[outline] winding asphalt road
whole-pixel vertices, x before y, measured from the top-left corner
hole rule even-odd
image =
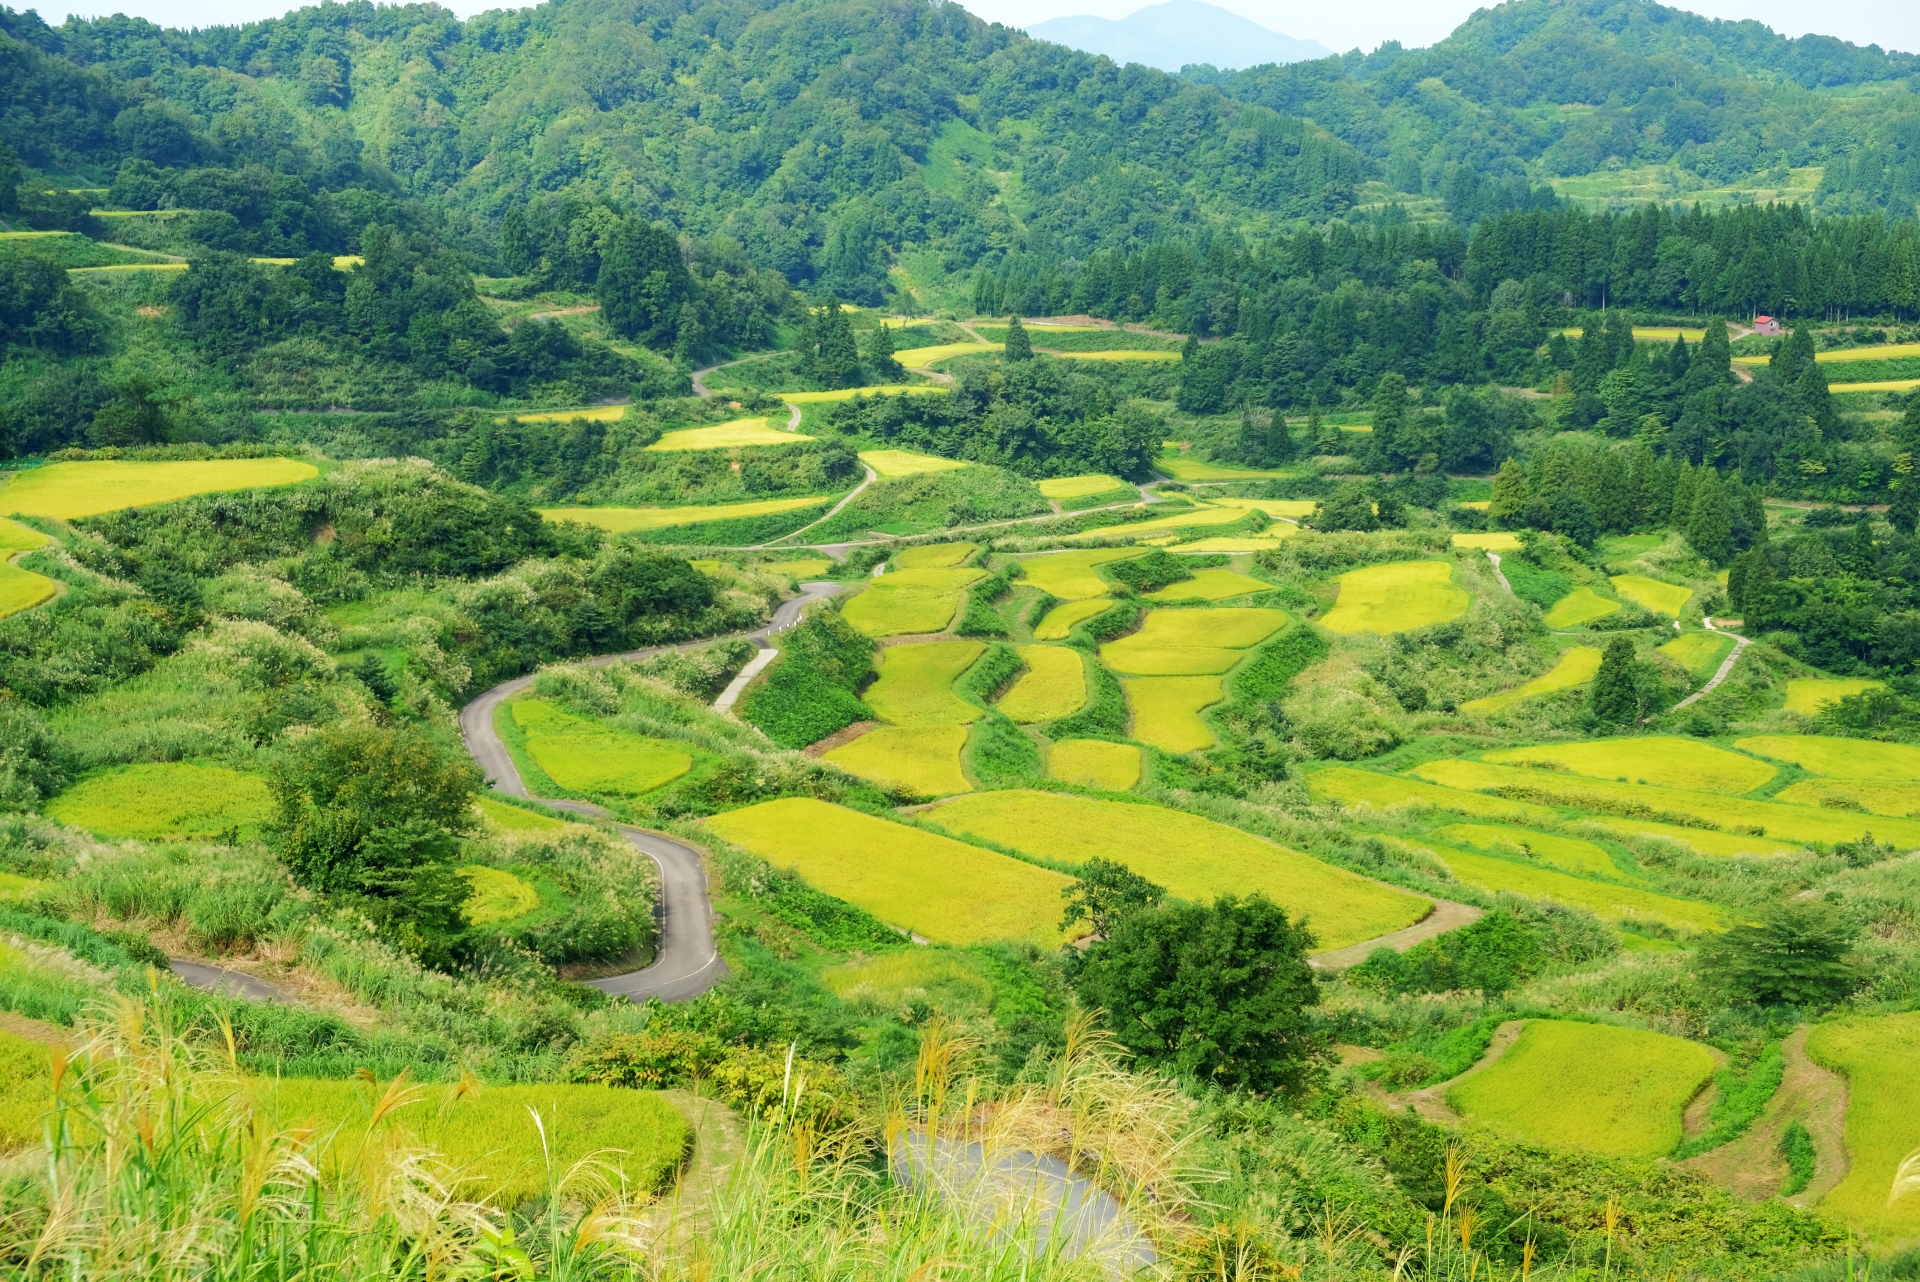
[[[655,861],[660,873],[660,894],[655,906],[659,945],[653,964],[642,969],[589,982],[594,989],[640,1002],[656,997],[665,1002],[683,1001],[709,990],[728,974],[714,944],[710,903],[699,853],[691,847],[658,833],[626,825],[617,825],[628,841]],[[510,795],[541,801],[549,806],[602,820],[612,817],[602,808],[583,801],[533,797],[493,725],[495,711],[507,699],[530,688],[536,677],[530,674],[493,687],[461,709],[461,728],[466,747],[493,787]],[[767,626],[729,638],[712,638],[690,643],[596,657],[585,662],[597,666],[713,644],[718,639],[749,639],[770,650],[769,637],[799,623],[804,606],[842,591],[846,584],[817,582],[802,585],[802,595],[779,605]]]

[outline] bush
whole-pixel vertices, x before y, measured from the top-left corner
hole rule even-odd
[[[764,682],[750,690],[740,707],[740,716],[782,747],[798,749],[824,738],[857,721],[871,719],[874,714],[857,693],[875,673],[873,661],[874,642],[854,630],[836,611],[820,610],[781,638],[781,656],[767,669]]]
[[[1007,571],[1003,571],[974,585],[969,589],[968,604],[957,634],[966,637],[1006,637],[1008,632],[1003,620],[992,606],[992,602],[1006,595],[1011,589],[1012,580]]]
[[[997,712],[990,712],[975,723],[967,747],[968,761],[981,787],[990,789],[1022,786],[1044,777],[1044,767],[1038,746],[1006,717]]]
[[[1213,564],[1224,564],[1227,558],[1175,556],[1162,549],[1156,549],[1142,557],[1110,563],[1106,568],[1109,576],[1136,594],[1145,594],[1193,578],[1194,562],[1203,559]]]
[[[1466,926],[1421,943],[1403,954],[1388,948],[1377,948],[1364,962],[1348,971],[1348,980],[1358,986],[1385,993],[1436,993],[1477,990],[1492,995],[1504,994],[1536,973],[1546,957],[1534,930],[1508,912],[1497,909]]]

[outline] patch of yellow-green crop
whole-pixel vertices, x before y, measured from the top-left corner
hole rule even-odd
[[[1771,857],[1776,855],[1802,853],[1801,848],[1790,842],[1768,837],[1722,832],[1639,819],[1614,816],[1585,816],[1579,822],[1601,827],[1620,834],[1658,837],[1688,846],[1699,854],[1723,857]]]
[[[1466,844],[1480,849],[1532,858],[1574,874],[1594,874],[1607,877],[1620,876],[1617,866],[1603,848],[1590,841],[1507,826],[1455,823],[1438,829],[1436,833],[1450,842]]]
[[[993,985],[965,952],[941,949],[917,949],[880,956],[827,969],[820,974],[821,981],[837,996],[856,1005],[869,1004],[892,1013],[915,999],[927,1001],[937,1010],[983,1013],[991,1009],[995,995]]]
[[[1495,1062],[1448,1091],[1448,1102],[1467,1117],[1529,1143],[1618,1157],[1657,1158],[1672,1152],[1681,1141],[1683,1109],[1713,1073],[1714,1060],[1706,1048],[1696,1043],[1650,1031],[1583,1022],[1528,1020],[1516,1042]]]
[[[1053,793],[1021,790],[980,793],[943,804],[932,815],[942,826],[1045,858],[1078,865],[1095,858],[1119,861],[1183,899],[1205,902],[1223,894],[1265,893],[1295,917],[1308,916],[1320,949],[1338,948],[1389,933],[1419,921],[1432,908],[1430,900],[1323,863],[1307,855],[1201,817],[1161,807]]]
[[[1558,629],[1576,627],[1621,609],[1620,603],[1600,596],[1589,587],[1580,587],[1560,599],[1544,616],[1543,620],[1548,627]]]
[[[1045,479],[1037,482],[1037,486],[1043,496],[1053,500],[1068,500],[1089,497],[1129,488],[1123,480],[1104,474],[1087,474],[1077,476]]]
[[[1112,589],[1093,569],[1099,565],[1140,556],[1141,551],[1131,548],[1114,548],[1037,555],[1019,559],[1024,572],[1024,581],[1063,601],[1074,601],[1106,596]]]
[[[1113,600],[1106,598],[1094,598],[1084,600],[1066,601],[1050,610],[1034,629],[1035,639],[1043,641],[1064,640],[1076,624],[1098,615],[1112,606]]]
[[[1704,680],[1714,673],[1734,643],[1731,637],[1702,631],[1698,633],[1688,633],[1659,647],[1660,651],[1671,658],[1697,680]]]
[[[1548,744],[1484,753],[1483,760],[1504,765],[1547,763],[1584,776],[1708,792],[1744,794],[1762,786],[1776,777],[1777,769],[1763,762],[1695,739],[1670,736],[1636,736],[1575,743]]]
[[[1224,567],[1212,567],[1196,571],[1193,578],[1172,584],[1144,596],[1149,600],[1178,600],[1201,599],[1217,601],[1271,590],[1272,585]]]
[[[539,894],[532,885],[505,870],[482,865],[472,865],[458,869],[460,876],[468,882],[471,889],[469,897],[462,906],[462,914],[469,925],[484,927],[515,919],[539,908]]]
[[[1858,1016],[1815,1025],[1807,1039],[1807,1051],[1816,1063],[1845,1075],[1848,1082],[1845,1140],[1849,1163],[1847,1175],[1821,1202],[1821,1210],[1855,1229],[1886,1241],[1920,1235],[1920,1195],[1913,1194],[1888,1202],[1895,1175],[1902,1161],[1920,1146],[1920,1107],[1916,1107],[1915,1066],[1920,1063],[1920,1011],[1874,1017]]]
[[[1018,723],[1031,723],[1058,719],[1077,711],[1086,703],[1086,678],[1084,664],[1079,651],[1067,647],[1035,644],[1021,647],[1019,653],[1028,668],[1000,700],[997,707],[1006,716]]]
[[[1563,653],[1553,669],[1511,690],[1467,702],[1460,706],[1462,711],[1481,713],[1495,712],[1528,699],[1580,686],[1592,681],[1598,670],[1603,651],[1596,647],[1576,646]]]
[[[959,356],[980,353],[1002,351],[1004,345],[1000,343],[956,342],[925,347],[907,349],[895,352],[895,359],[904,367],[911,369],[923,368],[937,362]]]
[[[733,448],[744,448],[785,445],[815,439],[809,436],[770,427],[766,418],[745,418],[714,426],[678,430],[665,433],[659,440],[644,449],[654,452],[686,452]]]
[[[0,1029],[0,1151],[18,1149],[45,1142],[43,1119],[52,1099],[51,1054],[47,1046]]]
[[[1214,675],[1126,678],[1122,682],[1132,714],[1132,738],[1173,754],[1199,751],[1214,746],[1216,740],[1200,713],[1223,698],[1221,679]]]
[[[549,777],[564,788],[580,792],[636,796],[662,786],[689,772],[694,758],[677,744],[616,730],[567,713],[545,700],[522,698],[505,705],[524,736],[526,752]]]
[[[1117,671],[1140,676],[1191,676],[1223,674],[1239,662],[1245,649],[1260,643],[1287,624],[1287,615],[1279,610],[1255,607],[1149,611],[1137,632],[1100,647],[1101,658]]]
[[[1920,814],[1920,779],[1900,781],[1887,780],[1841,779],[1822,777],[1801,780],[1780,791],[1774,800],[1793,804],[1840,809],[1864,810],[1879,815],[1912,817]]]
[[[1232,524],[1248,519],[1244,509],[1206,505],[1168,516],[1096,528],[1066,537],[1077,540],[1127,538],[1189,528],[1199,528]]]
[[[1208,500],[1215,505],[1262,511],[1271,517],[1294,521],[1311,516],[1319,505],[1317,500],[1299,500],[1223,497]]]
[[[1328,631],[1344,635],[1367,631],[1384,634],[1404,632],[1445,622],[1466,612],[1470,596],[1452,584],[1453,564],[1443,561],[1412,561],[1364,567],[1339,576],[1340,589],[1336,604],[1320,621]]]
[[[899,450],[872,450],[859,452],[859,458],[882,479],[894,479],[927,473],[961,469],[970,465],[963,461]]]
[[[0,872],[0,902],[26,900],[51,884],[47,881],[9,872]]]
[[[1612,575],[1610,581],[1619,595],[1651,611],[1676,617],[1693,594],[1691,589],[1640,575]]]
[[[1817,679],[1797,678],[1789,679],[1785,707],[1787,711],[1809,716],[1815,716],[1825,705],[1875,689],[1884,688],[1885,682],[1869,679]]]
[[[475,1196],[505,1209],[548,1192],[547,1152],[560,1172],[592,1156],[618,1170],[631,1190],[650,1191],[665,1188],[681,1165],[693,1140],[688,1123],[662,1094],[613,1086],[540,1084],[536,1085],[486,1085],[463,1093],[455,1086],[416,1086],[412,1101],[392,1111],[378,1127],[405,1135],[445,1157]],[[319,1157],[323,1171],[353,1159],[358,1137],[365,1134],[386,1087],[347,1081],[263,1077],[247,1079],[242,1087],[258,1104],[264,1122],[274,1127],[312,1126],[320,1135],[335,1135]]]
[[[1298,527],[1284,523],[1277,523],[1259,535],[1243,536],[1217,536],[1187,541],[1168,547],[1168,551],[1175,554],[1201,554],[1224,553],[1230,554],[1265,551],[1279,547],[1283,540],[1299,533]]]
[[[885,922],[941,943],[965,944],[1005,939],[1027,939],[1048,945],[1059,944],[1062,892],[1072,881],[1064,875],[977,846],[809,798],[786,798],[707,818],[703,823],[723,838],[781,867],[792,868],[815,888],[861,907]]]
[[[1139,749],[1131,745],[1098,740],[1063,740],[1053,744],[1048,755],[1048,774],[1052,779],[1107,791],[1127,791],[1138,783],[1141,772],[1141,757]]]
[[[176,836],[213,837],[231,831],[250,835],[271,817],[274,807],[271,795],[263,779],[224,768],[180,763],[155,763],[121,767],[87,777],[45,804],[44,811],[49,818],[105,836],[150,839]]]
[[[490,827],[507,832],[552,832],[563,831],[572,825],[562,820],[527,809],[481,796],[475,803],[483,819]]]
[[[1252,478],[1272,478],[1289,476],[1295,474],[1284,470],[1266,471],[1212,463],[1170,450],[1160,455],[1153,465],[1157,470],[1174,479],[1187,482]]]
[[[891,560],[895,569],[948,568],[958,566],[978,551],[978,545],[970,542],[951,542],[921,545],[903,549],[892,556]]]
[[[1724,930],[1732,923],[1724,912],[1714,905],[1680,899],[1633,887],[1579,877],[1519,860],[1477,853],[1421,840],[1407,843],[1437,855],[1457,879],[1491,893],[1508,892],[1586,910],[1602,920],[1614,924],[1637,920],[1651,920],[1679,930],[1703,933]]]
[[[20,568],[11,561],[11,555],[39,548],[51,542],[46,536],[14,521],[0,518],[0,618],[32,607],[52,598],[59,591],[56,582],[46,576]]]
[[[880,719],[902,726],[962,726],[980,717],[981,710],[957,696],[952,685],[982,654],[986,645],[981,641],[956,640],[891,646],[878,652],[879,677],[862,696]]]
[[[1551,807],[1442,786],[1404,777],[1348,767],[1327,767],[1307,776],[1309,790],[1318,799],[1336,801],[1350,807],[1365,805],[1378,809],[1417,805],[1484,817],[1516,819],[1522,821],[1553,821],[1559,816]]]
[[[968,732],[964,725],[897,726],[878,726],[848,743],[824,753],[821,758],[858,777],[911,791],[922,796],[938,796],[968,791],[972,788],[961,767],[961,754]]]
[[[568,507],[536,509],[544,520],[555,522],[573,521],[616,533],[667,528],[789,512],[821,505],[829,501],[827,496],[769,500],[716,505],[668,507]]]
[[[1114,350],[1110,351],[1054,351],[1047,354],[1064,359],[1094,361],[1142,361],[1173,362],[1181,359],[1180,353],[1175,351]]]
[[[1500,553],[1517,550],[1522,546],[1519,536],[1511,532],[1496,531],[1492,532],[1459,532],[1452,535],[1452,546]]]
[[[1764,735],[1739,739],[1734,746],[1743,751],[1797,764],[1812,773],[1843,778],[1897,781],[1920,780],[1920,747],[1830,736]]]
[[[319,475],[313,464],[288,457],[167,462],[139,462],[120,460],[63,462],[14,474],[0,494],[0,510],[10,515],[75,519],[128,508],[151,506],[199,494],[291,485]]]
[[[924,568],[895,571],[872,581],[868,587],[848,601],[841,612],[848,623],[864,635],[875,637],[945,632],[958,608],[962,589],[984,576],[983,570]]]
[[[804,558],[786,561],[765,562],[752,567],[759,572],[776,575],[784,575],[803,580],[815,578],[831,569],[834,563],[828,558]]]
[[[949,394],[949,388],[935,384],[891,384],[825,391],[808,391],[779,393],[781,399],[792,404],[804,404],[846,401],[863,396],[885,396],[935,394]]]
[[[545,422],[566,422],[578,419],[597,422],[613,422],[622,420],[628,408],[622,404],[515,415],[514,420],[522,423]]]

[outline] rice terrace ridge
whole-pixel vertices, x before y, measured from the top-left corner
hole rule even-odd
[[[1796,34],[1637,0],[1505,0],[1422,49],[1388,16],[1349,54],[1153,65],[1090,50],[1088,18],[1025,33],[943,0],[571,0],[459,17],[439,6],[320,5],[189,28],[0,10],[0,1268],[5,1279],[286,1282],[965,1278],[1167,1282],[1858,1282],[1920,1278],[1920,214],[1920,60],[1892,12],[1858,42]],[[1119,23],[1226,21],[1197,3]]]

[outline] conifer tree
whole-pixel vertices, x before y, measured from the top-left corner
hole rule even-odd
[[[1008,329],[1004,342],[1004,359],[1008,362],[1031,360],[1033,355],[1030,338],[1017,315],[1010,317]]]
[[[1310,401],[1307,425],[1307,437],[1313,444],[1313,448],[1317,454],[1325,456],[1340,453],[1341,446],[1337,439],[1337,430],[1325,427],[1317,396]]]
[[[1840,558],[1842,565],[1849,573],[1859,577],[1873,577],[1877,575],[1879,558],[1874,542],[1871,517],[1863,513],[1851,532],[1848,544]]]
[[[1687,541],[1697,553],[1714,566],[1724,565],[1733,552],[1732,528],[1727,506],[1727,495],[1715,468],[1703,466],[1699,471],[1694,488],[1693,502],[1685,530]]]
[[[867,360],[881,377],[898,377],[901,373],[901,367],[895,356],[895,348],[890,328],[883,321],[878,327],[869,343]]]
[[[1683,458],[1674,472],[1672,496],[1665,523],[1677,529],[1684,530],[1690,522],[1696,481],[1693,466]]]
[[[1515,459],[1509,458],[1502,463],[1493,483],[1488,515],[1490,522],[1498,526],[1511,526],[1517,522],[1526,508],[1531,495],[1526,473]]]
[[[1415,460],[1401,458],[1400,439],[1407,415],[1409,402],[1405,377],[1397,373],[1390,372],[1381,376],[1372,404],[1374,422],[1369,444],[1368,463],[1375,470],[1390,470],[1404,461],[1410,464]]]
[[[1769,561],[1759,549],[1755,549],[1755,555],[1744,581],[1740,606],[1745,625],[1750,633],[1773,623],[1778,602],[1777,579]]]
[[[1631,638],[1616,634],[1608,643],[1590,690],[1590,710],[1596,722],[1608,726],[1625,726],[1637,720],[1639,711],[1635,675],[1635,652]]]
[[[1682,389],[1688,395],[1700,390],[1731,381],[1731,353],[1725,323],[1719,320],[1710,320],[1706,326],[1705,337],[1692,357]]]
[[[1911,536],[1920,525],[1920,481],[1910,474],[1899,479],[1893,492],[1887,515],[1888,522],[1895,530],[1904,535]]]

